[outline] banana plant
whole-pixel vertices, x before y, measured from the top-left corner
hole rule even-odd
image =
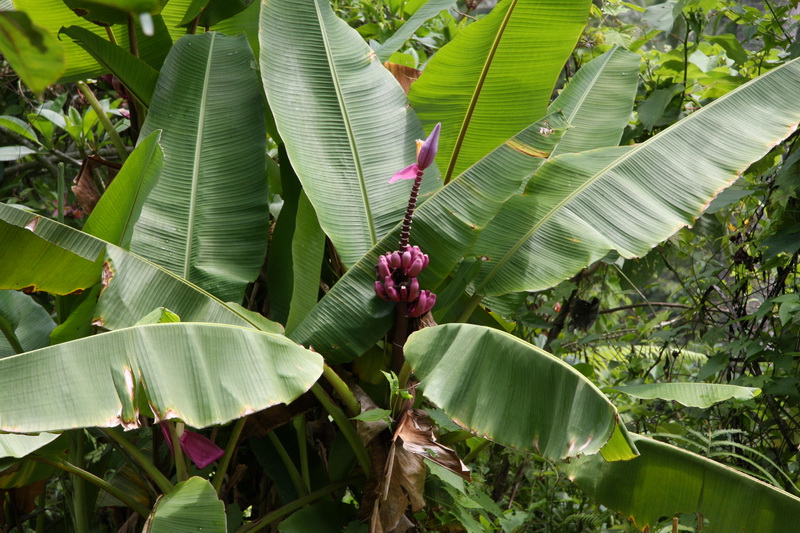
[[[647,526],[655,513],[700,512],[726,495],[722,491],[657,505],[659,485],[646,484],[654,502],[638,502],[621,488],[610,498],[601,491],[628,467],[645,472],[675,464],[676,479],[697,475],[698,462],[628,433],[616,408],[596,386],[567,363],[509,334],[474,322],[488,319],[480,304],[486,296],[548,288],[613,250],[626,257],[639,256],[697,218],[714,196],[800,123],[800,63],[788,61],[639,145],[618,147],[637,88],[638,56],[617,47],[587,64],[550,103],[558,74],[585,24],[589,1],[506,0],[440,50],[407,97],[355,30],[336,17],[327,0],[264,1],[237,14],[258,26],[258,65],[246,39],[213,32],[177,37],[177,26],[218,20],[221,2],[170,1],[164,8],[128,6],[121,11],[130,28],[126,52],[85,19],[69,21],[67,55],[78,59],[62,75],[66,81],[109,70],[124,81],[147,114],[137,146],[81,231],[7,204],[0,207],[0,288],[54,294],[60,332],[49,343],[26,339],[17,321],[2,330],[14,355],[0,360],[0,432],[8,456],[68,471],[78,495],[94,484],[146,519],[144,531],[257,531],[317,500],[354,488],[374,530],[391,530],[424,502],[421,487],[429,460],[465,478],[469,473],[454,451],[438,442],[414,405],[437,405],[456,425],[451,442],[471,439],[475,455],[491,441],[556,460],[581,458],[567,468],[580,487]],[[277,404],[288,404],[265,433],[282,470],[270,470],[284,505],[261,516],[237,519],[224,498],[228,470],[248,419]],[[137,500],[83,462],[86,432],[123,452],[155,488]],[[266,156],[270,111],[274,116],[283,202],[269,249],[270,195]],[[310,458],[304,398],[325,411],[320,423],[336,426],[329,459]],[[159,445],[159,423],[167,433],[175,475],[117,429],[118,425]],[[225,451],[196,452],[193,429],[229,424]],[[271,310],[260,274],[282,271],[292,271],[291,284],[282,288],[285,308]],[[766,501],[765,508],[797,514],[800,500],[767,487],[746,485]],[[144,42],[147,17],[170,44],[138,59],[131,42]],[[81,496],[71,508],[76,530],[87,530],[88,501]],[[184,455],[206,458],[194,473],[215,464],[211,481],[191,474]],[[54,15],[28,10],[34,25],[56,32]],[[370,382],[381,386],[383,410],[359,387]],[[68,459],[49,450],[60,443],[54,432],[67,432]],[[327,507],[319,504],[295,515],[314,522]],[[122,28],[113,9],[105,23],[111,35]],[[53,2],[54,12],[76,19],[63,3]],[[298,447],[296,460],[287,452],[286,433]],[[759,521],[766,531],[780,531],[781,522]],[[415,141],[432,132],[415,156]],[[433,327],[431,318],[457,322]],[[61,337],[67,324],[76,332]]]

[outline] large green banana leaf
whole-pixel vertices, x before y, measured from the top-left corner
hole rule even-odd
[[[499,210],[503,204],[546,159],[566,128],[566,124],[560,114],[554,114],[531,126],[493,151],[425,201],[415,211],[411,241],[430,255],[430,263],[420,276],[421,288],[433,290],[440,285],[475,241],[480,232]],[[379,254],[397,249],[400,230],[399,220],[394,229],[340,279],[291,334],[291,338],[305,345],[311,346],[336,361],[349,361],[361,354],[383,336],[391,321],[394,306],[377,298],[374,293],[375,267]]]
[[[442,123],[440,146],[437,160],[447,182],[499,145],[545,115],[556,80],[585,26],[591,1],[587,0],[505,0],[497,5],[488,16],[468,26],[433,56],[420,77],[411,87],[408,99],[429,131],[437,121]]]
[[[550,112],[561,111],[572,127],[564,135],[551,156],[618,145],[624,130],[629,121],[637,91],[640,56],[619,47],[615,47],[580,68],[549,108]]]
[[[143,533],[195,533],[201,531],[205,533],[226,533],[226,523],[225,504],[220,500],[211,484],[208,480],[198,477],[193,477],[185,481],[177,484],[170,493],[159,498],[144,526]]]
[[[212,32],[200,35],[187,35],[176,42],[162,68],[147,118],[141,132],[142,139],[157,129],[162,130],[161,145],[164,150],[164,166],[157,183],[145,202],[133,233],[130,249],[225,300],[240,301],[247,283],[256,278],[265,257],[269,214],[265,168],[266,136],[261,88],[249,46],[243,36],[231,37]]]
[[[795,60],[773,70],[729,93],[643,143],[635,146],[603,149],[555,157],[543,165],[529,182],[525,193],[511,199],[478,239],[473,254],[486,258],[475,282],[477,292],[484,295],[496,295],[514,291],[543,289],[554,285],[613,250],[625,257],[643,256],[654,246],[682,227],[692,223],[719,192],[736,180],[739,174],[797,128],[800,114],[800,61]]]
[[[783,491],[719,463],[679,448],[638,435],[630,435],[641,455],[630,461],[608,463],[599,457],[582,457],[564,466],[568,476],[585,492],[600,503],[633,519],[639,528],[656,525],[661,517],[669,517],[679,513],[701,513],[713,531],[727,532],[778,533],[795,531],[800,520],[800,499]]]
[[[155,309],[165,307],[177,314],[186,322],[213,322],[248,327],[257,327],[251,319],[194,285],[136,255],[77,230],[31,213],[0,204],[0,254],[9,260],[0,261],[0,289],[19,289],[29,287],[56,294],[67,294],[88,288],[100,282],[103,275],[103,288],[95,311],[97,324],[111,330],[133,326],[143,317]]]
[[[280,133],[292,164],[319,217],[320,225],[330,238],[345,265],[350,267],[375,245],[402,218],[411,185],[409,180],[390,188],[387,183],[394,173],[416,161],[415,140],[424,137],[424,132],[402,89],[389,72],[384,68],[357,32],[335,16],[327,0],[299,0],[294,2],[263,0],[261,18],[261,71],[265,90]],[[438,171],[432,167],[427,170],[421,193],[423,197],[439,187]]]
[[[0,430],[17,433],[90,427],[137,427],[140,406],[148,406],[143,414],[159,420],[178,418],[197,428],[223,423],[279,403],[288,403],[310,388],[322,373],[322,358],[280,335],[227,325],[187,323],[166,323],[128,328],[56,345],[0,360]]]
[[[425,396],[462,426],[501,444],[523,450],[534,451],[549,459],[573,457],[579,454],[595,454],[610,440],[615,430],[625,432],[616,409],[599,389],[567,363],[509,334],[485,327],[466,324],[449,324],[419,330],[411,335],[404,347],[404,355],[420,381]],[[635,448],[620,452],[626,458],[635,457]]]

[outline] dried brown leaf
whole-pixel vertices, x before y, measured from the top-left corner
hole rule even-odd
[[[108,161],[96,155],[93,155],[84,160],[74,181],[75,185],[71,188],[86,215],[90,214],[99,200],[102,194],[98,187],[98,181],[95,176],[95,170],[105,167],[107,172],[107,176],[106,186],[110,184],[121,168],[119,164]]]
[[[384,67],[389,70],[400,84],[406,94],[408,94],[411,84],[417,80],[422,72],[411,67],[388,62],[384,62]]]

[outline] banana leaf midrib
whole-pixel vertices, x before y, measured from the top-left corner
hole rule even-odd
[[[186,244],[182,277],[187,280],[189,279],[193,252],[193,238],[195,222],[198,190],[199,168],[201,159],[204,134],[204,126],[206,110],[206,106],[213,53],[216,36],[216,32],[211,32],[211,39],[204,77],[200,107],[198,111],[197,139],[195,143],[195,151],[192,169],[192,178],[186,240]]]
[[[339,104],[343,117],[343,122],[348,137],[348,141],[353,155],[353,159],[364,208],[370,236],[371,246],[374,246],[378,241],[367,189],[363,170],[361,164],[357,145],[355,140],[351,122],[343,94],[334,59],[333,59],[327,33],[327,29],[324,24],[323,15],[320,10],[318,0],[314,0],[314,4],[326,55],[331,73],[331,77]]]
[[[456,164],[474,111],[481,94],[482,89],[492,65],[492,61],[512,15],[517,4],[518,0],[512,0],[496,35],[483,66],[477,83],[470,101],[449,160],[448,167],[443,177],[444,184],[449,183]],[[536,123],[535,119],[532,123]]]

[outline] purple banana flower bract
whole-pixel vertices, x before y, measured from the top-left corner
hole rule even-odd
[[[388,183],[394,183],[395,181],[404,180],[416,179],[419,173],[429,167],[433,162],[438,149],[438,143],[441,127],[441,123],[437,123],[429,136],[422,144],[418,152],[417,158],[417,162],[395,173]]]
[[[190,459],[199,469],[203,469],[224,455],[224,450],[202,435],[185,429],[178,439],[182,449]],[[162,431],[169,446],[170,450],[174,453],[172,440],[166,427],[161,425]]]

